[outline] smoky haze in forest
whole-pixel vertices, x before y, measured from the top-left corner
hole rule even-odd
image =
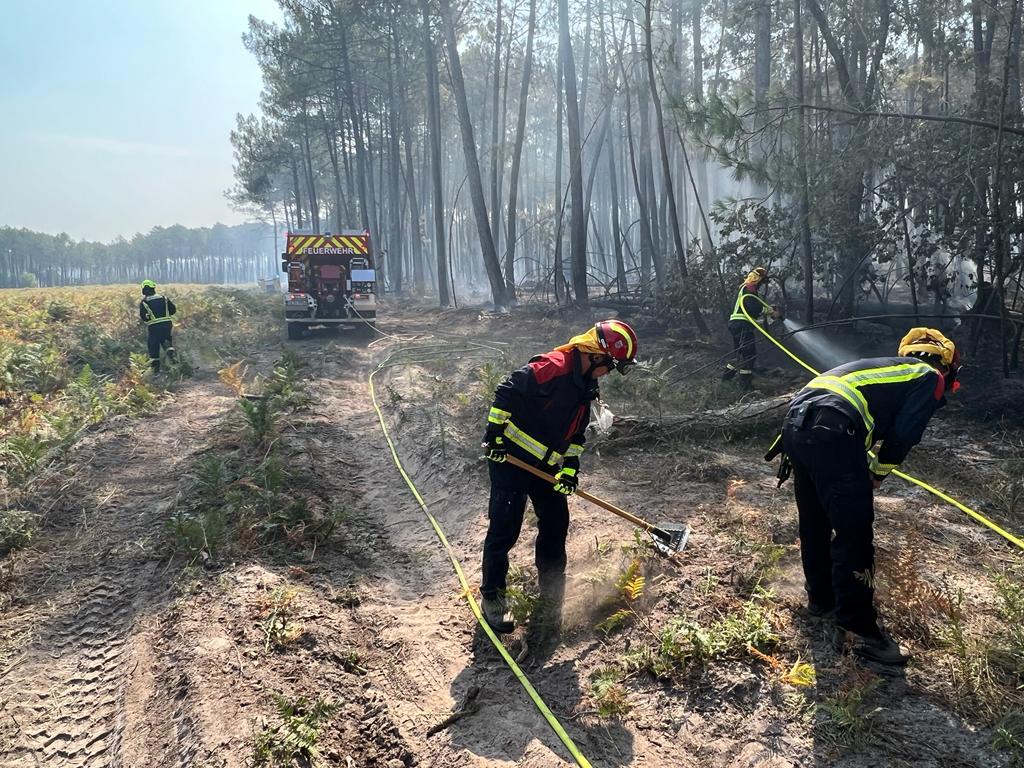
[[[283,26],[254,20],[246,41],[264,71],[266,85],[261,113],[241,116],[232,138],[237,153],[235,199],[292,230],[367,229],[379,250],[378,266],[393,291],[431,292],[447,305],[452,289],[505,306],[522,295],[586,295],[590,284],[621,292],[637,281],[661,286],[693,251],[710,250],[717,237],[711,215],[716,200],[768,194],[768,189],[740,180],[689,137],[682,99],[748,87],[734,55],[723,42],[722,19],[704,19],[698,6],[682,3],[646,4],[608,0],[507,0],[462,4],[430,0],[365,7],[347,2],[309,7],[288,3]],[[719,41],[717,54],[709,56],[702,41],[705,30]]]
[[[2,281],[10,286],[32,271],[45,284],[115,279],[153,272],[162,277],[243,280],[279,273],[285,232],[368,231],[383,290],[448,306],[462,300],[505,308],[529,299],[579,305],[611,299],[638,307],[650,302],[704,331],[710,319],[728,316],[738,281],[755,264],[770,268],[774,297],[809,322],[818,310],[849,317],[860,308],[959,314],[983,296],[988,313],[1017,312],[1021,264],[1021,2],[915,4],[896,9],[890,2],[659,0],[395,0],[379,3],[283,0],[268,13],[254,13],[238,30],[252,74],[263,79],[258,103],[239,113],[220,145],[234,157],[225,200],[254,225],[244,234],[169,228],[113,252],[48,241],[34,249],[4,232]],[[186,166],[173,139],[157,133],[142,138],[150,154]],[[68,133],[47,125],[51,142]],[[222,264],[213,270],[203,260],[209,254]],[[143,175],[149,161],[132,166]]]

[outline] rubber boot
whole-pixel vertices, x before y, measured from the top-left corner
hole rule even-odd
[[[864,635],[856,635],[856,641],[853,649],[855,654],[865,660],[885,665],[896,666],[904,666],[911,658],[909,654],[904,654],[897,643],[890,638],[884,631],[879,630],[878,634]]]
[[[740,372],[737,378],[737,384],[740,390],[745,392],[750,390],[752,386],[752,373],[748,373]]]
[[[721,377],[721,381],[729,381],[734,378],[737,372],[736,368],[730,365],[727,365],[723,372]]]
[[[492,599],[483,598],[481,604],[483,614],[485,619],[491,628],[498,634],[507,634],[513,632],[515,628],[515,623],[511,614],[508,609],[506,601],[503,595]]]

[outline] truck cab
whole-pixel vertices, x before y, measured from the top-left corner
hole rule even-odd
[[[376,322],[376,276],[369,233],[365,231],[346,231],[339,234],[304,232],[288,232],[286,239],[286,253],[282,254],[282,270],[287,276],[288,289],[285,295],[285,318],[289,339],[299,339],[306,329],[316,326],[359,329],[370,332]]]

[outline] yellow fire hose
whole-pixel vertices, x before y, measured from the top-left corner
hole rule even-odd
[[[538,710],[569,752],[579,768],[591,768],[591,764],[580,751],[562,725],[542,699],[525,674],[484,619],[480,608],[474,597],[461,565],[437,519],[432,515],[417,488],[405,470],[389,433],[375,394],[373,377],[384,368],[422,361],[409,360],[392,363],[386,361],[370,374],[368,382],[372,403],[396,467],[428,520],[449,558],[462,588],[462,592],[479,624]]]
[[[892,474],[918,486],[924,489],[938,498],[954,506],[978,522],[987,527],[1018,547],[1024,550],[1024,541],[1005,530],[983,515],[963,504],[942,491],[919,479],[894,469]],[[792,352],[752,318],[745,307],[745,302],[740,301],[741,310],[748,320],[755,328],[792,359],[804,368],[816,376],[821,374]]]

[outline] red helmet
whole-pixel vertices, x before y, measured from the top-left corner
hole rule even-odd
[[[626,373],[629,366],[635,364],[638,347],[637,337],[632,328],[624,322],[619,320],[607,320],[596,323],[595,328],[601,348],[612,358],[613,366],[622,374]]]

